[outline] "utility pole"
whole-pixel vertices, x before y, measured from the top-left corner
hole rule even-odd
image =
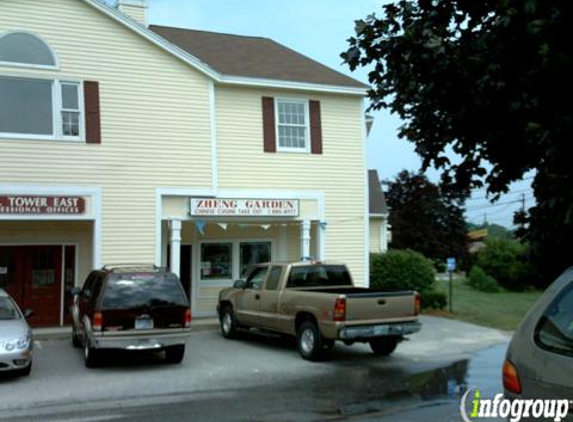
[[[522,193],[521,203],[522,205],[521,209],[524,214],[525,212],[525,193]]]

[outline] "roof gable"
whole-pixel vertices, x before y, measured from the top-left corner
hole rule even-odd
[[[101,0],[81,0],[142,36],[160,48],[170,53],[215,81],[221,83],[251,86],[270,87],[350,94],[364,96],[368,86],[289,49],[269,39],[253,37],[246,37],[165,27],[152,26],[152,30],[140,24]],[[193,40],[184,42],[181,38],[194,37],[201,33],[211,41],[232,40],[232,42],[217,43],[220,54],[224,55],[236,48],[240,58],[250,64],[245,64],[243,69],[237,69],[229,62],[211,55],[203,48],[199,48]],[[245,57],[252,58],[257,49],[262,47],[268,53],[272,53],[272,61],[258,55],[256,60],[245,60]],[[182,31],[188,33],[186,37],[172,35],[172,31]],[[281,68],[273,60],[280,60]],[[297,68],[290,70],[280,69],[291,67]],[[320,76],[313,75],[316,71]],[[211,43],[211,49],[216,46]]]
[[[389,210],[386,201],[384,193],[382,190],[377,170],[368,170],[369,192],[369,210],[370,214],[388,214]]]

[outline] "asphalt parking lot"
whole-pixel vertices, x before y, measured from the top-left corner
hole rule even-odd
[[[182,415],[193,413],[209,420],[320,420],[353,417],[366,417],[380,411],[391,415],[396,412],[409,411],[427,403],[456,402],[454,397],[467,383],[469,378],[478,381],[483,388],[499,386],[499,361],[509,338],[509,334],[455,321],[423,316],[424,329],[408,342],[401,344],[393,356],[386,358],[374,358],[367,346],[357,345],[349,347],[339,343],[323,363],[311,363],[301,359],[292,340],[247,334],[240,340],[224,340],[216,330],[194,332],[188,342],[185,359],[181,365],[169,365],[153,354],[108,356],[101,368],[89,369],[84,367],[81,351],[73,348],[68,340],[37,340],[34,367],[30,378],[0,377],[0,420],[101,420],[103,408],[107,420],[132,420],[137,413],[137,420],[144,421],[161,411],[163,420],[180,420]],[[493,356],[472,362],[486,349],[495,345]]]

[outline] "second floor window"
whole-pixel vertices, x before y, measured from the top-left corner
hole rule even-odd
[[[308,102],[303,100],[294,100],[276,99],[277,120],[277,129],[278,151],[308,152],[309,148],[309,125]]]
[[[7,76],[0,76],[0,137],[8,138],[51,139],[78,140],[83,139],[82,126],[82,107],[81,84],[76,82],[68,82],[45,79],[38,79]]]

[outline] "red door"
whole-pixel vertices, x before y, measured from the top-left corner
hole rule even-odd
[[[16,246],[12,247],[0,247],[0,274],[0,284],[14,299],[22,309],[33,309],[35,314],[29,321],[33,327],[56,326],[60,324],[62,271],[62,246]]]

